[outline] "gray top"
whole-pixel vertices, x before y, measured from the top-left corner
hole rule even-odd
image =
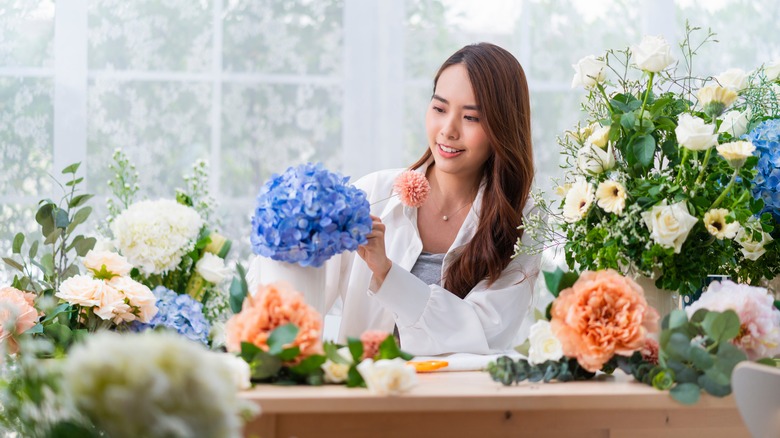
[[[429,285],[440,285],[442,270],[442,265],[445,254],[433,254],[422,251],[415,264],[411,269],[411,273]]]

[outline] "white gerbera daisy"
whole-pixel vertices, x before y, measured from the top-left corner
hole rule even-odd
[[[625,203],[627,196],[626,191],[624,186],[618,182],[609,180],[600,183],[596,191],[597,205],[607,212],[621,215],[625,207]]]

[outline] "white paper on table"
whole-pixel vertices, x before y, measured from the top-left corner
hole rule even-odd
[[[464,353],[456,353],[434,356],[416,356],[411,360],[415,362],[432,361],[444,361],[448,362],[448,366],[434,370],[436,372],[467,371],[479,371],[485,369],[488,363],[494,361],[501,356],[508,356],[515,360],[526,357],[515,351],[509,351],[504,353],[487,355]]]

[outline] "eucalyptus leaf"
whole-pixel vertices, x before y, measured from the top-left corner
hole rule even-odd
[[[94,195],[90,194],[82,194],[76,196],[72,198],[68,204],[68,207],[71,209],[75,208],[81,205],[82,205],[94,197]]]
[[[77,264],[73,264],[69,265],[62,273],[60,280],[62,281],[80,274],[80,270]]]
[[[713,356],[703,349],[696,346],[691,348],[689,354],[692,362],[696,367],[702,370],[707,370],[714,366],[715,361]]]
[[[746,354],[729,342],[719,345],[718,349],[716,365],[715,366],[725,374],[730,376],[733,370],[738,363],[747,360]]]
[[[61,303],[53,310],[49,312],[43,320],[42,323],[45,323],[54,320],[58,316],[63,313],[71,309],[71,305],[68,303]]]
[[[61,228],[54,228],[51,233],[48,234],[44,242],[45,245],[54,244],[62,234],[63,229]]]
[[[248,294],[248,285],[246,281],[246,272],[244,267],[238,262],[236,266],[237,275],[232,279],[229,291],[230,296],[229,301],[230,306],[233,313],[238,313],[242,310],[243,302]]]
[[[55,227],[63,229],[67,228],[70,222],[67,211],[63,209],[57,208],[53,211],[53,214]]]
[[[21,249],[24,242],[25,237],[23,233],[17,233],[14,237],[12,245],[12,252],[15,254],[21,254]]]
[[[676,309],[669,313],[669,329],[675,329],[683,326],[688,323],[687,313],[683,310]]]
[[[75,186],[83,181],[84,179],[83,177],[79,177],[74,180],[69,181],[65,183],[66,188],[67,187],[71,187]]]
[[[272,331],[268,339],[269,354],[274,355],[280,354],[284,350],[284,346],[293,342],[295,339],[299,331],[298,327],[291,323],[289,323],[278,327]]]
[[[55,205],[51,203],[46,203],[40,206],[35,217],[37,223],[41,225],[42,229],[42,234],[45,236],[49,234],[54,228],[54,223],[53,212]]]
[[[723,397],[729,395],[731,392],[731,386],[727,383],[719,383],[724,381],[728,382],[728,378],[717,373],[714,372],[703,375],[699,378],[699,386],[711,395],[718,397]]]
[[[82,239],[75,245],[75,249],[78,256],[82,257],[86,255],[89,251],[93,249],[97,241],[96,237],[91,237]]]
[[[29,252],[28,254],[30,259],[32,259],[36,257],[38,251],[39,245],[39,241],[35,240],[30,247]]]
[[[74,216],[72,221],[69,227],[69,230],[72,230],[75,226],[79,224],[84,223],[91,213],[93,209],[88,206],[82,208],[78,210]]]
[[[673,359],[683,361],[688,359],[690,348],[690,341],[687,336],[681,333],[673,333],[670,337],[668,342],[665,347],[665,350],[669,357]]]
[[[701,324],[705,334],[716,342],[721,343],[732,339],[738,335],[740,326],[739,319],[734,310],[728,310],[724,312],[711,312],[707,314]]]
[[[677,385],[670,390],[670,395],[677,401],[686,405],[692,405],[698,402],[700,398],[700,388],[697,384],[689,383],[683,383]]]
[[[77,171],[81,163],[77,162],[70,165],[69,165],[63,169],[61,173],[64,174],[75,174]]]
[[[8,257],[2,257],[3,261],[9,266],[23,273],[24,273],[24,267],[18,262]]]

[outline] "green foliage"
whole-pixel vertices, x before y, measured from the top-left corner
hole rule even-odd
[[[546,361],[540,364],[531,364],[525,359],[519,359],[515,360],[508,356],[502,356],[487,365],[487,370],[493,380],[507,386],[525,381],[534,382],[542,381],[546,383],[556,380],[561,382],[587,380],[592,379],[596,374],[581,368],[576,359],[564,358],[558,361]]]

